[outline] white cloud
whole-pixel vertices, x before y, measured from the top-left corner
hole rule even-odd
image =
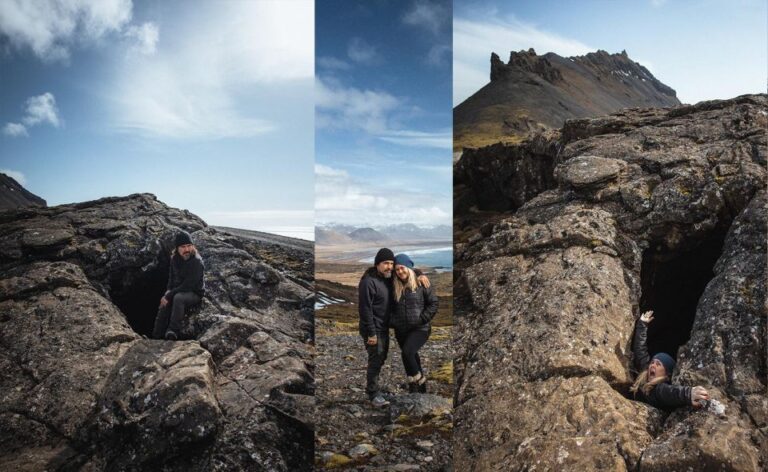
[[[451,10],[444,4],[420,0],[413,3],[413,7],[403,16],[403,22],[408,25],[424,28],[435,35],[439,34],[442,28],[450,23],[451,17]]]
[[[315,95],[315,106],[321,113],[318,117],[318,127],[324,127],[334,129],[359,129],[372,134],[384,133],[389,128],[388,117],[389,113],[397,109],[401,104],[401,100],[386,92],[359,89],[351,87],[347,88],[326,83],[319,78],[316,82]]]
[[[181,138],[205,138],[250,137],[275,130],[277,125],[259,116],[261,110],[246,105],[246,99],[266,85],[296,87],[296,80],[310,81],[314,75],[314,3],[307,1],[222,2],[184,11],[184,15],[162,24],[164,36],[163,46],[153,55],[135,55],[125,58],[115,71],[114,80],[104,93],[112,107],[113,126],[118,129],[154,136]]]
[[[3,134],[13,137],[21,137],[21,136],[25,137],[29,136],[26,128],[23,124],[8,122],[3,128]]]
[[[452,149],[452,131],[451,129],[440,132],[430,133],[432,132],[410,131],[405,130],[401,131],[391,131],[384,135],[378,137],[385,141],[406,146],[435,148],[444,149]]]
[[[344,170],[316,164],[315,194],[316,224],[339,223],[357,225],[365,225],[403,223],[416,223],[424,225],[450,224],[451,218],[450,199],[425,193],[384,188],[357,181]]]
[[[349,58],[355,62],[363,64],[372,64],[378,61],[379,57],[375,47],[371,45],[361,38],[357,37],[353,37],[348,43],[347,54]]]
[[[34,126],[47,123],[55,127],[61,126],[61,121],[55,99],[54,94],[47,92],[38,96],[33,96],[28,98],[25,103],[24,114],[20,121],[24,124],[19,123],[9,122],[4,126],[2,131],[4,135],[12,137],[29,136],[28,129]]]
[[[351,65],[346,62],[331,56],[322,56],[316,58],[316,62],[317,66],[327,69],[343,70],[347,70],[351,69]]]
[[[139,26],[132,26],[127,29],[126,36],[134,41],[134,48],[142,54],[151,55],[155,53],[157,48],[157,44],[159,39],[159,29],[157,25],[151,22],[146,22]]]
[[[21,186],[26,186],[27,182],[25,175],[21,172],[8,169],[0,169],[0,173],[3,173],[17,181]]]
[[[565,56],[583,55],[596,49],[575,40],[557,35],[516,19],[478,21],[464,18],[455,18],[453,23],[454,27],[453,40],[455,46],[453,52],[454,88],[453,97],[454,105],[458,104],[489,82],[490,70],[490,54],[495,51],[506,62],[509,51],[526,50],[533,47],[539,55],[552,52]]]
[[[0,33],[7,37],[12,45],[19,50],[29,49],[40,58],[47,61],[68,60],[70,53],[70,49],[74,44],[96,42],[108,33],[120,31],[130,20],[132,15],[132,0],[65,0],[52,2],[37,0],[5,0],[0,3]]]
[[[401,111],[405,106],[405,101],[386,92],[381,91],[363,90],[352,87],[344,87],[318,78],[315,89],[316,121],[316,128],[360,130],[372,136],[385,141],[405,146],[452,149],[452,130],[443,130],[435,132],[401,129],[393,115]]]
[[[438,44],[431,47],[427,55],[427,64],[435,66],[440,66],[447,62],[450,57],[451,49],[451,45],[442,44]]]
[[[33,126],[42,123],[49,123],[55,127],[59,127],[60,123],[55,98],[52,93],[48,92],[41,95],[30,97],[26,102],[25,115],[21,120],[28,126]]]

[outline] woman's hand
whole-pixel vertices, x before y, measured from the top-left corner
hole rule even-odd
[[[641,315],[640,319],[643,323],[648,324],[653,320],[653,312],[654,311],[651,310],[647,311],[642,314]]]
[[[378,340],[377,337],[378,336],[372,336],[367,338],[366,344],[370,346],[374,346],[377,345]]]
[[[691,401],[693,406],[697,408],[701,408],[701,401],[705,400],[709,400],[709,395],[706,389],[700,386],[694,386],[691,391]]]

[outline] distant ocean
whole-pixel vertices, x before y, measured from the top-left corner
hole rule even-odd
[[[392,249],[396,254],[401,253],[407,254],[414,262],[416,268],[427,267],[434,268],[441,272],[453,270],[453,248],[449,246],[430,248],[418,247],[420,248],[408,247],[399,248],[393,247]],[[362,259],[359,262],[373,263],[374,257]]]

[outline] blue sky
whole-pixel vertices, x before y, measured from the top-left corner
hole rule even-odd
[[[478,1],[456,0],[454,7],[454,105],[461,102],[489,81],[490,52],[495,51],[506,62],[511,50],[534,48],[538,54],[554,52],[564,56],[581,55],[601,48],[613,54],[625,49],[631,58],[649,68],[657,78],[677,91],[678,98],[684,103],[695,103],[702,100],[731,98],[746,93],[765,93],[768,67],[767,38],[768,1],[762,0],[709,0],[687,1],[676,0],[610,1]]]
[[[314,216],[314,1],[134,2],[127,0],[84,0],[77,2],[52,2],[48,7],[29,2],[8,0],[0,3],[0,168],[52,205],[141,192],[153,193],[170,206],[188,209],[213,224],[263,230],[312,240]]]
[[[339,223],[358,225],[382,225],[398,223],[413,223],[424,226],[451,224],[452,200],[451,142],[452,138],[451,71],[451,0],[388,2],[335,0],[318,2],[316,6],[316,220],[318,224]]]

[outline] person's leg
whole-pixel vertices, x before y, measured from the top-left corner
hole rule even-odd
[[[428,333],[420,330],[414,330],[407,333],[401,346],[404,365],[407,375],[412,377],[422,372],[421,369],[420,359],[418,355],[418,350],[425,344],[428,337]]]
[[[164,307],[160,307],[157,313],[153,329],[152,337],[155,339],[164,339],[166,330],[168,326],[170,314],[170,304],[168,304]]]
[[[168,331],[173,331],[177,336],[181,331],[181,330],[185,314],[185,310],[190,306],[199,303],[201,299],[198,295],[192,292],[180,292],[174,295],[171,312],[170,322],[168,327]]]
[[[374,347],[366,344],[366,349],[368,356],[368,361],[366,377],[366,393],[371,400],[380,393],[380,386],[378,381],[378,377],[387,357],[389,345],[389,336],[387,332],[382,333],[377,333],[377,343]]]

